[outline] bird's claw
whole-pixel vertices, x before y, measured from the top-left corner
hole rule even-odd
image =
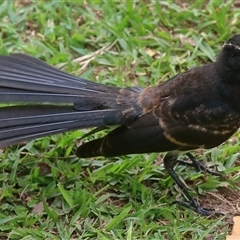
[[[209,215],[215,216],[219,216],[224,215],[223,213],[219,212],[215,212],[214,209],[208,208],[204,208],[200,206],[196,200],[190,201],[186,201],[176,200],[172,202],[171,205],[176,204],[177,204],[184,207],[192,210],[201,215],[206,216],[211,216]]]
[[[223,175],[221,173],[213,171],[206,167],[197,160],[193,155],[189,154],[187,154],[187,155],[191,161],[191,162],[186,161],[182,160],[178,160],[176,161],[180,164],[194,167],[197,170],[195,171],[202,172],[206,172],[213,175],[223,177]],[[211,166],[211,168],[213,167],[215,166]]]

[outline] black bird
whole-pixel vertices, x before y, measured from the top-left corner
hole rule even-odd
[[[191,208],[200,214],[207,215],[211,214],[210,210],[201,207],[191,196],[173,169],[178,162],[177,158],[180,151],[188,151],[200,148],[212,148],[226,141],[233,133],[237,131],[240,125],[240,35],[236,35],[225,43],[216,61],[199,67],[195,67],[183,73],[177,75],[162,84],[146,88],[135,87],[129,88],[122,88],[106,86],[73,76],[52,67],[41,61],[29,56],[21,54],[16,54],[8,56],[0,56],[0,101],[3,105],[0,109],[0,148],[45,136],[77,129],[97,127],[96,131],[101,130],[108,126],[115,126],[117,127],[104,137],[85,143],[77,149],[77,156],[82,158],[100,156],[110,157],[129,154],[159,152],[167,152],[164,159],[164,165],[167,171],[183,191],[188,201],[176,201],[181,205]],[[203,168],[191,154],[186,153],[196,167]]]

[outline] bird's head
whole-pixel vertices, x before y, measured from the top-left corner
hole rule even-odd
[[[223,44],[222,51],[220,55],[220,57],[223,62],[222,62],[228,70],[240,73],[240,34],[238,35],[236,35]],[[224,67],[223,65],[222,67]]]

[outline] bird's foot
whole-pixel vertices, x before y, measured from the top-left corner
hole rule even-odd
[[[215,212],[213,209],[209,208],[205,208],[201,207],[197,201],[193,199],[192,201],[187,201],[175,200],[175,201],[171,203],[171,205],[176,204],[177,204],[184,207],[192,210],[201,215],[206,216],[211,216],[209,215],[216,216],[220,216],[225,214],[219,212]]]
[[[185,165],[193,167],[197,170],[195,171],[202,172],[206,172],[213,175],[222,177],[224,176],[220,173],[219,172],[215,172],[206,167],[197,160],[192,154],[188,153],[189,154],[186,154],[191,161],[191,162],[186,161],[182,160],[177,160],[178,163],[182,165]]]
[[[215,215],[219,216],[223,213],[218,213],[213,211],[213,209],[204,208],[200,206],[198,202],[190,195],[186,186],[180,179],[176,173],[173,168],[178,160],[176,154],[170,152],[165,155],[164,160],[164,164],[165,168],[169,174],[175,182],[180,188],[182,190],[183,194],[187,200],[185,201],[176,200],[171,204],[177,204],[192,210],[202,215],[207,216],[211,215]],[[188,156],[192,161],[192,163],[187,162],[187,165],[190,165],[195,167],[198,171],[202,171],[204,170],[206,171],[206,168],[199,163],[192,155],[188,154]],[[213,173],[209,170],[207,172]],[[214,172],[213,172],[214,175],[216,173]]]

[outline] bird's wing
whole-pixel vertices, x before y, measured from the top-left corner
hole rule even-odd
[[[157,104],[152,102],[150,107],[155,115],[159,118],[160,125],[164,130],[164,134],[168,140],[182,147],[180,148],[188,150],[192,148],[211,148],[216,146],[227,140],[238,128],[240,120],[239,115],[231,105],[231,102],[223,94],[218,87],[215,87],[214,77],[214,72],[207,74],[208,68],[203,69],[199,68],[196,72],[195,69],[184,73],[177,76],[171,81],[162,86],[156,87],[152,91],[157,92],[156,99]],[[196,84],[196,80],[202,83]]]
[[[103,138],[96,139],[86,143],[80,146],[77,151],[77,156],[80,157],[106,156],[107,157],[117,156],[131,154],[143,153],[160,152],[175,150],[178,146],[167,139],[164,135],[164,131],[159,124],[159,120],[151,112],[140,117],[130,124],[121,126],[113,130]]]

